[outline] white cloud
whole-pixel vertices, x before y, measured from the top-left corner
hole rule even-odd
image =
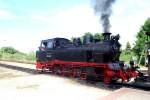
[[[37,33],[36,29],[35,31],[34,29],[32,33],[31,31],[31,36],[29,36],[23,37],[19,36],[12,38],[11,39],[12,42],[10,43],[11,45],[19,50],[26,52],[37,49],[37,48],[39,45],[40,40],[49,38],[58,37],[70,38],[73,37],[80,37],[83,33],[88,32],[99,32],[101,28],[100,27],[99,20],[94,14],[93,9],[89,8],[91,7],[87,5],[81,5],[65,10],[59,11],[56,15],[52,16],[43,15],[33,14],[29,16],[26,16],[26,17],[31,19],[32,22],[38,22],[38,25],[46,25],[50,27],[46,28],[45,29],[44,31],[40,31]],[[24,34],[29,30],[24,30],[26,31],[20,33]],[[35,29],[36,26],[33,26],[34,28]],[[9,41],[11,40],[7,41],[7,42],[11,42]],[[4,43],[6,44],[8,43]]]
[[[10,12],[6,10],[0,9],[0,20],[9,20],[13,18],[12,14]]]
[[[100,31],[99,19],[94,15],[93,9],[89,8],[91,7],[87,5],[79,5],[81,6],[77,6],[66,10],[60,11],[55,16],[51,17],[52,23],[50,23],[50,30],[48,35],[50,35],[52,37],[62,36],[63,37],[70,38],[74,36],[77,37],[82,36],[80,35],[86,32],[96,32]]]
[[[9,16],[9,13],[8,12],[4,10],[0,10],[0,16],[3,17]]]
[[[38,21],[44,23],[44,22],[48,23],[52,20],[51,19],[49,16],[45,16],[36,14],[34,14],[30,16],[30,18],[36,21]]]
[[[120,41],[124,48],[128,40],[131,44],[133,44],[136,38],[136,35],[140,28],[144,23],[145,20],[149,17],[150,17],[150,10],[148,5],[150,4],[150,2],[148,3],[148,0],[129,0],[123,1],[121,2],[121,0],[120,1],[119,3],[118,1],[114,7],[113,12],[113,16],[111,17],[112,27],[112,32],[117,33],[119,33],[121,36],[121,41]]]
[[[2,9],[0,9],[0,20],[12,20],[25,19],[27,17],[24,16],[16,15],[8,10]]]
[[[26,36],[21,37],[19,36],[14,36],[14,38],[11,34],[10,37],[2,35],[1,34],[0,41],[0,48],[3,47],[7,47],[8,46],[13,47],[18,50],[24,52],[28,53],[28,52],[37,50],[39,45],[40,45],[40,41],[41,37],[37,36],[28,36],[30,37]]]

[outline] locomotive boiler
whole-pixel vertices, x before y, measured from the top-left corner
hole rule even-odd
[[[134,66],[127,67],[123,64],[125,63],[119,61],[120,53],[120,48],[121,46],[118,40],[119,40],[120,36],[119,35],[113,36],[109,33],[103,33],[103,40],[99,41],[94,40],[92,36],[85,36],[82,42],[80,38],[75,39],[71,42],[70,40],[63,38],[56,38],[44,40],[42,40],[39,49],[36,53],[37,62],[36,63],[36,67],[37,71],[48,71],[54,74],[60,74],[58,75],[68,76],[76,78],[77,77],[84,80],[93,80],[98,79],[103,81],[107,84],[111,83],[114,80],[122,79],[122,81],[128,81],[132,78],[138,77],[139,73],[132,67]]]

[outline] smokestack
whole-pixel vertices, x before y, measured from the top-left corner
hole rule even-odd
[[[104,40],[107,40],[105,41],[110,40],[110,37],[111,33],[103,33]]]
[[[102,23],[103,29],[103,30],[105,33],[109,33],[110,31],[111,24],[110,23],[109,17],[111,16],[112,12],[112,4],[116,1],[114,0],[94,0],[94,9],[96,13],[96,14],[100,15],[100,19]]]

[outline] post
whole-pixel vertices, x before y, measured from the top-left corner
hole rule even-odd
[[[150,50],[149,48],[147,57],[148,61],[148,67],[147,65],[148,68],[148,72],[147,70],[148,76],[149,77],[150,77]],[[148,78],[147,82],[148,80],[150,83],[150,78]]]
[[[147,54],[148,62],[148,75],[150,78],[150,49],[148,49],[148,56]]]
[[[150,42],[148,42],[148,35],[147,37],[147,54],[148,66],[148,75],[150,78],[150,49],[149,47],[150,43],[149,45]]]
[[[148,75],[150,78],[150,61],[148,64]]]

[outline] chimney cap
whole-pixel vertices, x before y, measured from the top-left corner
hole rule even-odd
[[[105,35],[111,35],[113,33],[106,32],[101,34]]]

